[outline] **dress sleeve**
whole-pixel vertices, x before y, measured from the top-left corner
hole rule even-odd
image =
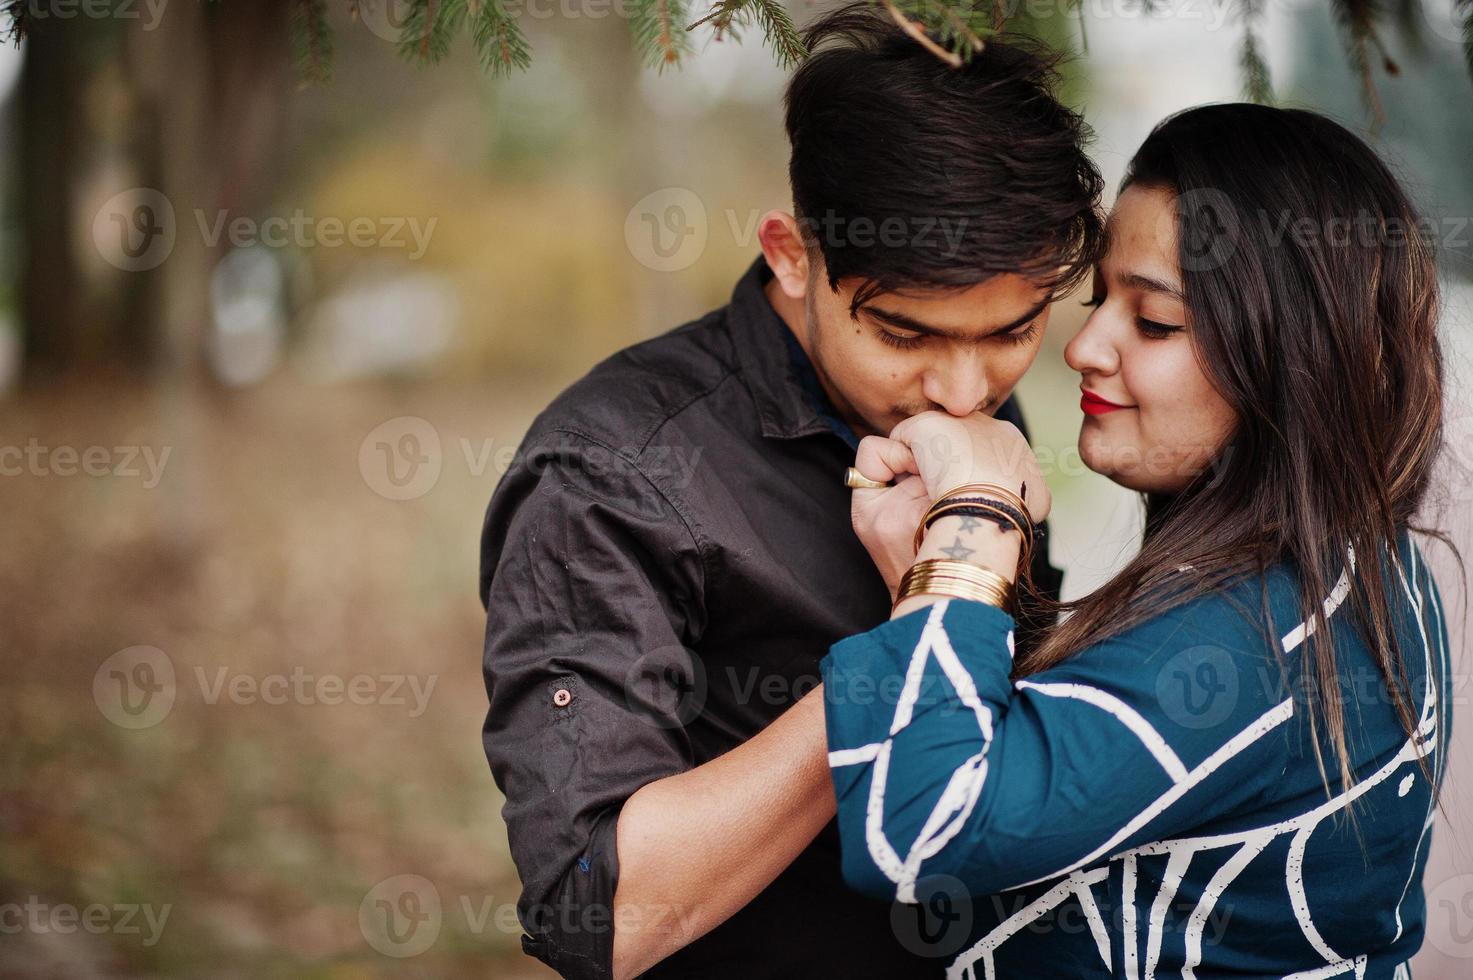
[[[1263,789],[1267,760],[1285,750],[1273,733],[1294,711],[1264,637],[1250,617],[1215,599],[1189,604],[1088,649],[1051,669],[1011,683],[1014,620],[999,608],[953,598],[837,643],[822,663],[831,772],[837,797],[845,879],[871,896],[909,902],[919,876],[950,874],[977,896],[1053,879],[1129,847],[1193,827],[1243,805]]]

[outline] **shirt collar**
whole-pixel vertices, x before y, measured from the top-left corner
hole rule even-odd
[[[824,392],[809,358],[765,295],[764,287],[774,274],[760,255],[738,282],[732,294],[727,320],[741,374],[756,404],[763,436],[787,439],[829,432],[837,435],[852,447],[857,447],[858,440],[850,427],[843,422]]]

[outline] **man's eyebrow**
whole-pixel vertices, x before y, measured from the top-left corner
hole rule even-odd
[[[1175,300],[1185,303],[1184,297],[1180,289],[1170,284],[1158,279],[1138,273],[1128,273],[1122,277],[1122,283],[1127,286],[1145,291],[1161,293]]]
[[[899,312],[887,310],[867,304],[861,308],[878,319],[892,326],[917,333],[951,339],[975,339],[956,332],[924,323]],[[1009,323],[993,328],[983,335],[984,337],[1007,333],[1023,326],[1035,319],[1054,301],[1054,296],[1049,296],[1035,307]]]

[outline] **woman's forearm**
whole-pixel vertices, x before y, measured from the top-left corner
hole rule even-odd
[[[938,558],[960,559],[983,565],[1011,582],[1015,581],[1021,550],[1021,542],[1017,532],[1004,532],[994,523],[976,518],[947,515],[937,520],[926,532],[915,561]],[[943,597],[931,595],[915,595],[899,603],[892,612],[892,620],[930,605]]]

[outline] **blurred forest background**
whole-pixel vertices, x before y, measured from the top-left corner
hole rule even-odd
[[[617,3],[528,0],[520,17],[533,51],[530,69],[492,79],[465,37],[429,70],[398,56],[395,0],[365,5],[356,21],[332,4],[333,80],[303,86],[278,3],[35,1],[45,21],[20,47],[0,49],[0,647],[5,693],[0,715],[0,974],[9,977],[546,977],[520,950],[512,909],[519,891],[478,735],[485,704],[479,667],[483,616],[475,595],[477,540],[485,504],[528,422],[555,393],[605,355],[719,306],[756,252],[756,217],[788,204],[780,99],[786,76],[754,30],[737,43],[693,35],[695,52],[678,71],[647,68]],[[1431,0],[1384,40],[1401,74],[1376,73],[1385,118],[1376,138],[1443,232],[1447,335],[1457,384],[1442,521],[1473,551],[1473,404],[1467,384],[1473,340],[1473,97],[1452,0]],[[1241,96],[1240,20],[1212,0],[1084,3],[1089,51],[1079,51],[1079,12],[1051,0],[1028,0],[1009,22],[1075,50],[1066,91],[1097,129],[1096,155],[1112,185],[1148,129],[1171,110]],[[1139,524],[1134,499],[1070,461],[1080,415],[1061,352],[1085,312],[1066,300],[1021,394],[1057,496],[1053,559],[1068,569],[1067,593],[1085,592],[1125,559]],[[1335,21],[1319,1],[1269,0],[1260,6],[1260,44],[1279,101],[1321,109],[1362,130],[1373,123]],[[1433,913],[1418,976],[1467,977],[1473,951],[1473,801],[1457,766],[1427,885]],[[411,925],[396,935],[375,924],[389,907]],[[800,25],[821,7],[793,3]]]

